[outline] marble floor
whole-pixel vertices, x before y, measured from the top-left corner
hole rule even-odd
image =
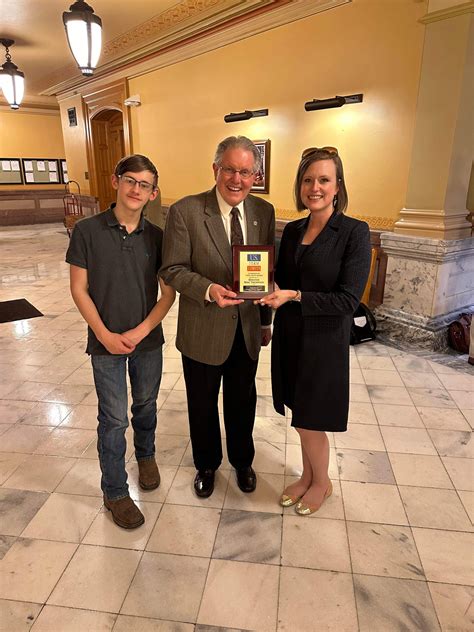
[[[208,500],[199,499],[191,492],[194,471],[191,457],[181,361],[174,344],[177,310],[175,306],[165,322],[166,346],[157,435],[157,456],[163,484],[153,492],[142,492],[137,485],[137,467],[130,447],[127,454],[131,493],[147,518],[143,527],[129,532],[116,527],[102,505],[95,440],[96,402],[89,362],[84,352],[85,327],[68,293],[68,269],[63,259],[68,240],[62,225],[0,229],[0,300],[25,298],[44,313],[44,317],[0,325],[0,625],[1,631],[116,632],[250,630],[288,632],[319,631],[472,631],[474,612],[473,526],[474,510],[472,423],[474,415],[473,372],[463,358],[451,358],[448,367],[439,356],[421,356],[374,342],[351,349],[350,431],[332,436],[330,472],[335,492],[318,513],[309,518],[298,517],[291,508],[282,510],[277,502],[282,489],[299,472],[301,463],[296,433],[271,407],[268,348],[262,352],[258,372],[258,406],[255,432],[258,485],[255,494],[241,494],[226,460],[218,472],[216,490]]]

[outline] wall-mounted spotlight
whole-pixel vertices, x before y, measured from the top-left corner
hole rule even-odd
[[[227,123],[245,120],[255,117],[259,117],[268,116],[268,109],[260,109],[258,110],[246,110],[243,112],[235,113],[231,113],[224,116],[224,121]]]
[[[363,93],[351,95],[345,96],[337,96],[333,98],[325,99],[314,99],[305,103],[305,110],[309,111],[327,109],[331,108],[340,107],[346,104],[359,103],[363,101]]]
[[[18,70],[18,68],[11,60],[11,56],[9,51],[9,47],[14,44],[14,40],[10,39],[1,38],[0,42],[6,49],[5,53],[6,61],[1,67],[0,72],[0,87],[6,99],[10,105],[11,109],[17,110],[23,98],[24,90],[24,73]]]
[[[66,31],[69,47],[78,65],[81,72],[84,76],[91,76],[97,64],[101,53],[102,33],[102,22],[99,16],[95,15],[93,8],[88,5],[84,0],[78,0],[69,7],[69,12],[63,12],[63,21]]]

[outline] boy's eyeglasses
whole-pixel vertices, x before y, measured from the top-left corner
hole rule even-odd
[[[314,153],[322,151],[338,156],[338,151],[336,147],[330,146],[326,146],[322,147],[313,147],[305,149],[302,153],[301,159],[305,158]]]
[[[247,169],[239,170],[235,169],[231,167],[225,167],[219,166],[219,170],[227,176],[232,177],[236,174],[238,173],[243,179],[247,179],[255,175],[255,172]]]
[[[128,186],[134,188],[137,184],[141,190],[145,192],[151,192],[155,190],[155,185],[150,183],[146,181],[139,181],[134,178],[130,176],[124,175],[118,175],[117,177],[124,183]]]

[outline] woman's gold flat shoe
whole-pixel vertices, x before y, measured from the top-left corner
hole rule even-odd
[[[299,515],[307,516],[312,514],[319,510],[322,505],[327,498],[332,494],[333,490],[332,482],[330,481],[322,501],[319,505],[315,506],[309,505],[301,501],[301,500],[296,503],[295,510]]]
[[[282,494],[279,501],[279,504],[284,507],[289,507],[295,505],[300,500],[302,496],[293,496],[285,494]]]

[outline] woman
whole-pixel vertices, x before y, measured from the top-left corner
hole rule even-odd
[[[332,493],[332,485],[328,475],[329,444],[326,432],[346,432],[349,403],[349,344],[352,316],[359,302],[368,277],[371,253],[369,228],[366,223],[344,216],[348,201],[341,160],[335,147],[305,149],[298,168],[294,192],[298,211],[309,210],[309,216],[289,223],[283,233],[275,276],[278,289],[259,301],[276,309],[272,351],[272,383],[274,406],[281,415],[285,414],[285,405],[292,410],[292,424],[300,435],[303,465],[302,477],[285,489],[279,501],[282,506],[294,506],[299,515],[313,514]]]

